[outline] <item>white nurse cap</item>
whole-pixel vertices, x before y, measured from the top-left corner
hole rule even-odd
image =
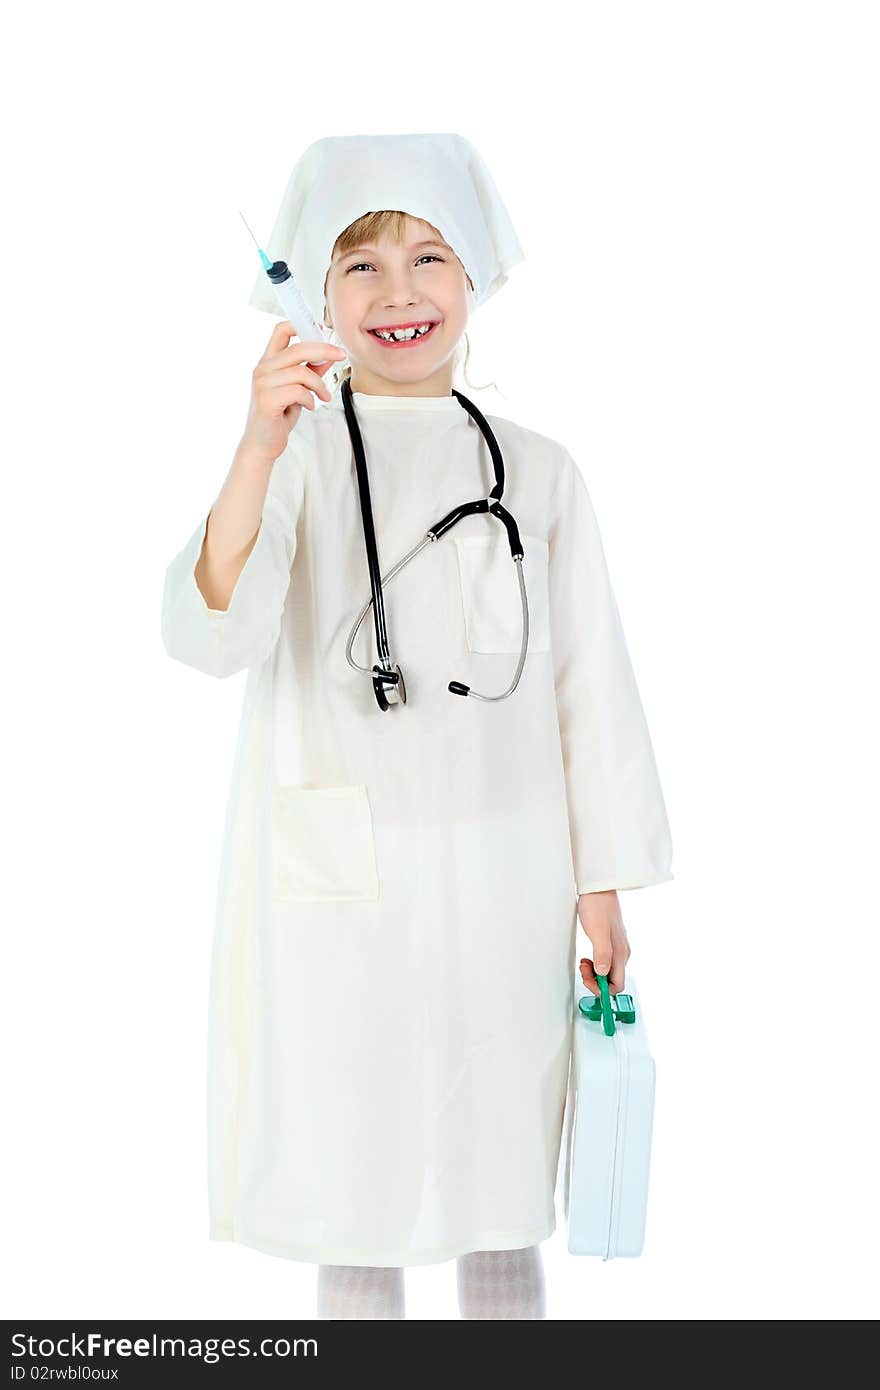
[[[306,148],[293,168],[266,249],[270,259],[286,261],[317,324],[324,320],[324,285],[335,242],[344,229],[369,211],[398,210],[435,226],[455,252],[474,285],[476,307],[505,284],[510,269],[525,258],[509,216],[485,164],[472,143],[455,133],[324,137]],[[282,311],[264,271],[259,272],[249,302],[252,307],[279,315]]]

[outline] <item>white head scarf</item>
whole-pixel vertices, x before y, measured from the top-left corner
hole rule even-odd
[[[507,282],[509,270],[525,258],[509,216],[485,164],[471,143],[455,133],[342,136],[318,139],[304,151],[293,168],[266,249],[271,260],[285,260],[317,324],[323,323],[325,278],[331,264],[333,246],[341,232],[361,216],[371,211],[398,210],[435,225],[458,257],[474,285],[474,306],[484,302]],[[249,305],[278,315],[283,314],[264,270],[257,275]]]

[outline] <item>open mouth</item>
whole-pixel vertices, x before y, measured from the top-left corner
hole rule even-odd
[[[411,348],[424,341],[430,336],[439,324],[434,322],[427,322],[422,324],[409,327],[403,330],[399,330],[401,336],[397,336],[390,330],[381,330],[388,335],[383,337],[379,330],[371,329],[365,331],[384,347],[395,349]]]

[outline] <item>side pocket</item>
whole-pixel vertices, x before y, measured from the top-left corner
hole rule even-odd
[[[452,537],[456,543],[468,650],[481,653],[520,653],[522,632],[522,608],[517,575],[506,537],[493,535],[479,536]],[[529,610],[529,653],[550,651],[548,580],[549,545],[544,539],[520,534],[524,549],[523,570]]]
[[[372,814],[365,784],[324,787],[310,787],[276,784],[274,811],[274,880],[275,898],[286,901],[374,900],[380,897]]]

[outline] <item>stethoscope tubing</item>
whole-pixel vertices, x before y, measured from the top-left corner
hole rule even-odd
[[[493,431],[479,409],[458,391],[451,392],[476,422],[488,446],[495,475],[495,483],[488,496],[455,507],[428,530],[422,539],[383,576],[380,569],[365,452],[353,402],[349,378],[342,383],[341,395],[355,462],[371,591],[371,596],[360,611],[350,632],[346,648],[346,659],[352,668],[372,676],[377,703],[384,709],[397,702],[405,703],[406,695],[400,668],[392,660],[388,639],[382,588],[430,542],[436,542],[465,516],[484,512],[492,514],[505,527],[518,578],[523,618],[520,654],[514,677],[508,689],[497,695],[485,695],[458,681],[448,683],[449,692],[489,702],[506,698],[515,690],[520,678],[528,648],[529,622],[527,592],[522,568],[523,548],[516,521],[501,502],[505,479],[503,458]],[[352,656],[352,648],[358,630],[372,605],[374,613],[378,663],[370,668],[361,666]]]

